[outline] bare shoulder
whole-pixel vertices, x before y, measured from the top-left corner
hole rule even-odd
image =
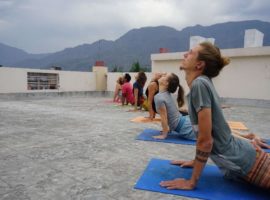
[[[153,81],[154,82],[151,82],[148,86],[148,90],[157,90],[158,88],[158,84],[157,83]]]

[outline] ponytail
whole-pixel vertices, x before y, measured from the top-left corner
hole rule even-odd
[[[177,87],[179,87],[178,92],[177,100],[178,106],[179,108],[183,106],[184,104],[184,90],[182,86],[181,87],[180,82],[178,76],[176,74],[172,73],[169,77],[168,82],[168,87],[167,89],[169,93],[175,93],[177,89]]]
[[[179,108],[183,106],[184,104],[184,91],[183,87],[179,84],[178,88],[179,86],[177,100],[178,106]]]

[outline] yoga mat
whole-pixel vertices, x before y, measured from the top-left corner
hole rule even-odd
[[[145,190],[188,197],[205,199],[214,200],[238,200],[242,199],[249,200],[264,200],[269,199],[270,193],[262,189],[251,186],[245,183],[241,183],[228,180],[224,179],[218,168],[215,166],[210,165],[206,165],[195,189],[193,190],[169,190],[159,185],[160,182],[166,180],[172,180],[176,178],[185,178],[187,179],[191,177],[192,172],[192,168],[181,168],[175,165],[171,165],[169,160],[151,159],[146,169],[137,182],[134,187],[136,189]]]
[[[178,144],[191,145],[195,145],[196,143],[196,141],[192,140],[188,140],[180,137],[176,135],[170,135],[170,133],[166,139],[157,139],[153,138],[153,136],[160,135],[160,131],[159,130],[151,129],[146,129],[136,137],[136,140],[150,141],[155,142],[172,143]],[[268,153],[270,153],[270,149],[265,149],[263,148],[264,151]],[[270,145],[270,139],[268,139],[267,138],[266,143]]]
[[[248,130],[248,129],[242,122],[234,121],[228,121],[228,123],[231,129],[244,130]]]
[[[166,139],[157,139],[153,138],[153,136],[160,135],[160,131],[159,130],[151,129],[145,129],[145,130],[135,138],[138,140],[151,141],[156,142],[173,143],[178,144],[195,145],[196,141],[192,140],[188,140],[175,135],[170,135],[170,133]]]
[[[263,148],[264,151],[268,153],[270,153],[270,149],[265,149]],[[266,142],[269,146],[270,144],[270,139],[266,139]]]
[[[150,119],[143,116],[140,116],[136,117],[130,120],[131,122],[144,123],[148,123],[159,122],[162,120],[159,118],[155,118],[152,120],[150,120]],[[228,121],[228,123],[231,129],[244,130],[248,130],[248,129],[242,122],[234,121]]]
[[[152,120],[149,118],[147,118],[143,116],[140,116],[136,117],[130,120],[131,122],[144,123],[157,123],[161,121],[161,119],[159,118],[155,118]]]

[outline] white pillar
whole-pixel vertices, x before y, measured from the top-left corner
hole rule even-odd
[[[262,47],[263,45],[263,40],[264,34],[256,29],[249,29],[245,30],[244,44],[244,48],[251,47]]]
[[[190,39],[190,49],[191,49],[196,46],[200,43],[206,41],[210,42],[210,43],[214,44],[215,40],[214,38],[207,38],[199,36],[191,36]]]
[[[96,76],[96,91],[107,91],[107,77],[108,69],[105,65],[104,67],[104,63],[103,61],[101,62],[102,61],[97,61],[95,65],[95,66],[92,67],[92,71],[95,72]]]

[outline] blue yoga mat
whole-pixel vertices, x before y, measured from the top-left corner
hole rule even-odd
[[[160,131],[159,130],[151,129],[145,129],[145,130],[135,138],[138,140],[151,141],[156,142],[173,143],[178,144],[195,145],[196,143],[196,141],[192,140],[188,140],[180,137],[176,135],[171,135],[169,134],[167,138],[163,140],[164,139],[157,139],[153,138],[153,136],[160,135]]]
[[[270,153],[270,149],[263,149],[265,152]],[[267,139],[266,142],[269,146],[270,144],[270,139]]]
[[[159,130],[151,129],[146,129],[135,138],[138,140],[151,141],[156,142],[173,143],[177,144],[194,145],[196,144],[196,141],[192,140],[188,140],[180,137],[176,135],[171,135],[169,134],[167,138],[163,140],[164,139],[157,139],[153,138],[153,136],[160,135],[160,131]],[[270,149],[262,149],[266,152],[270,153]],[[270,146],[270,140],[266,140],[267,144],[269,144]]]
[[[269,199],[270,195],[267,191],[259,188],[253,187],[245,183],[241,183],[228,180],[224,179],[218,168],[216,166],[208,165],[207,164],[205,168],[198,183],[196,188],[193,190],[169,190],[159,185],[160,182],[166,180],[172,180],[176,178],[187,178],[191,177],[192,172],[192,168],[181,168],[175,165],[171,165],[169,160],[152,159],[142,175],[137,182],[134,187],[136,189],[146,190],[151,191],[182,196],[195,198],[219,200],[238,200],[243,199],[248,200],[250,199],[255,200],[264,200]]]

